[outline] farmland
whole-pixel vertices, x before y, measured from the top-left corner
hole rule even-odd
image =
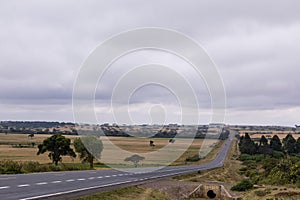
[[[37,146],[46,138],[50,137],[50,135],[44,134],[36,134],[31,138],[26,134],[8,134],[0,133],[0,160],[27,161],[35,161],[44,164],[52,162],[49,159],[47,154],[43,154],[38,156],[36,154],[38,150]],[[109,137],[107,138],[102,138],[104,145],[112,143],[124,152],[128,152],[136,154],[143,154],[149,153],[150,155],[157,151],[161,151],[165,146],[169,145],[169,139],[165,138],[157,138],[153,139],[155,146],[149,146],[149,138],[121,137]],[[125,162],[123,156],[116,151],[109,147],[103,149],[101,162],[103,162],[115,165],[127,165],[132,163]],[[165,155],[158,159],[147,161],[141,162],[142,164],[149,165],[153,165],[154,161],[158,165],[164,163],[164,159],[171,156],[176,151],[183,151],[190,141],[189,139],[177,139],[171,148],[175,151],[166,151]],[[181,157],[174,159],[175,161],[172,165],[182,165],[186,164],[185,159],[198,154],[203,141],[202,139],[195,139]],[[81,162],[78,157],[74,159],[67,156],[63,157],[63,163],[79,163]],[[66,135],[66,137],[71,139],[71,144],[77,136]],[[218,143],[219,140],[209,140],[208,143],[211,144]]]

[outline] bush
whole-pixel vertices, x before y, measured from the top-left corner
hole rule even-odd
[[[246,160],[248,161],[244,161],[243,164],[244,165],[246,166],[248,170],[251,169],[256,169],[257,167],[257,163],[255,161],[251,160]]]
[[[245,173],[248,169],[248,167],[243,167],[239,169],[239,170],[241,174],[245,174]]]
[[[254,156],[254,160],[257,162],[261,162],[262,161],[265,159],[265,155],[261,154],[258,154]]]
[[[253,160],[254,160],[253,156],[252,156],[248,154],[241,154],[240,157],[240,161]]]
[[[248,154],[241,154],[240,157],[240,161],[245,161],[252,160],[258,162],[262,161],[265,157],[263,154],[250,155]]]
[[[284,156],[286,155],[282,152],[278,151],[274,151],[273,150],[272,157],[278,159],[286,157]]]
[[[252,169],[245,172],[245,174],[246,176],[252,178],[258,175],[259,175],[257,171],[257,170]]]
[[[14,174],[29,173],[40,172],[59,171],[63,171],[82,170],[86,170],[90,169],[88,164],[75,164],[71,163],[67,164],[61,164],[57,166],[53,164],[41,164],[37,162],[31,162],[33,161],[25,162],[17,162],[10,160],[3,160],[5,161],[0,161],[0,174]]]
[[[0,174],[15,174],[22,173],[22,164],[20,163],[9,160],[5,160],[0,162]]]
[[[36,162],[28,161],[30,162],[26,162],[22,163],[22,172],[26,173],[41,172],[45,172],[50,171],[49,167],[48,167],[45,165],[41,165],[40,163]]]
[[[186,158],[186,162],[196,162],[200,160],[199,155],[196,155]]]
[[[243,180],[231,188],[232,191],[246,191],[252,189],[253,189],[253,184],[248,180]]]
[[[271,193],[270,190],[259,190],[255,191],[255,194],[260,197],[266,196],[266,195]]]

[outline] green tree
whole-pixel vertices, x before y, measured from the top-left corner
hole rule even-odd
[[[264,172],[265,176],[267,176],[269,174],[274,167],[275,166],[278,164],[279,160],[280,159],[272,158],[266,158],[264,161],[263,159],[262,166],[265,170],[265,174]]]
[[[272,154],[272,152],[268,143],[268,141],[264,135],[262,135],[260,139],[258,149],[258,153],[266,155],[268,154],[268,155]]]
[[[248,133],[245,133],[245,136],[242,136],[239,143],[240,152],[243,153],[252,155],[256,154],[257,148],[255,144],[251,139]]]
[[[260,141],[259,142],[259,146],[269,146],[268,143],[268,141],[264,135],[262,135]]]
[[[288,158],[280,160],[275,166],[274,164],[274,166],[268,174],[265,181],[266,182],[269,184],[279,185],[283,185],[287,184],[294,183],[294,176],[292,173],[292,169],[293,163],[291,159]]]
[[[283,140],[283,148],[287,154],[291,155],[292,154],[296,153],[296,141],[292,135],[290,134],[288,134]]]
[[[37,155],[43,154],[44,153],[48,151],[50,152],[48,155],[49,157],[53,162],[56,166],[58,163],[58,162],[62,160],[62,157],[60,156],[66,156],[68,155],[74,158],[76,157],[76,155],[72,148],[70,146],[70,139],[64,137],[64,136],[60,134],[56,134],[44,140],[42,144],[38,145],[38,150]]]
[[[271,140],[270,143],[270,148],[275,151],[282,151],[282,144],[278,136],[276,135],[274,135]]]
[[[129,161],[134,163],[134,166],[137,167],[139,162],[145,159],[145,157],[140,156],[136,154],[133,155],[124,159],[124,161],[129,162]]]
[[[95,158],[100,159],[102,150],[103,150],[103,144],[101,140],[93,136],[85,136],[81,138],[76,138],[74,141],[74,145],[76,152],[78,152],[80,154],[80,158],[82,161],[90,164],[90,168],[92,169],[94,165],[94,160]]]
[[[296,153],[300,153],[300,137],[299,137],[296,142],[295,147],[295,149]]]

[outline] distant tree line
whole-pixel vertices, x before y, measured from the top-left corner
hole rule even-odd
[[[58,133],[66,135],[77,135],[77,131],[74,129],[62,131],[58,129],[61,127],[75,127],[75,123],[66,122],[68,123],[62,122],[53,122],[33,121],[0,121],[0,133],[4,133],[25,134],[56,134]]]
[[[239,169],[240,173],[248,177],[249,181],[254,184],[263,184],[278,185],[282,186],[288,184],[292,184],[300,188],[300,139],[295,139],[292,134],[287,134],[286,137],[281,140],[275,134],[269,141],[265,136],[261,136],[261,138],[255,142],[251,138],[247,132],[245,135],[240,137],[239,146],[241,154],[238,159],[243,162],[244,167]],[[236,189],[240,189],[239,187]]]
[[[287,155],[294,155],[300,153],[300,136],[297,140],[291,135],[293,134],[287,134],[285,138],[281,141],[277,135],[275,135],[271,138],[270,143],[268,140],[263,134],[258,142],[254,142],[251,138],[247,132],[245,135],[240,137],[239,147],[242,154],[247,154],[251,155],[260,154],[269,155],[271,156],[279,152],[283,153]]]

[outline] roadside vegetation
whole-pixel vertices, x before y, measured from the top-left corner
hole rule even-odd
[[[232,144],[226,159],[225,158],[224,167],[208,170],[200,171],[197,173],[188,174],[179,176],[178,177],[174,177],[173,180],[187,181],[196,182],[223,182],[229,184],[235,184],[241,180],[245,178],[245,176],[240,173],[239,174],[239,169],[243,167],[241,161],[238,160],[239,156],[238,143],[236,139]],[[217,150],[213,150],[208,156],[208,157],[213,158],[215,154],[219,151]]]
[[[138,200],[142,199],[147,200],[168,200],[169,198],[170,197],[166,194],[159,191],[148,188],[146,188],[139,186],[129,186],[131,187],[127,187],[109,191],[97,193],[91,195],[83,196],[83,197],[68,199],[71,200],[91,200],[95,199],[108,200],[125,200],[129,199],[134,200]]]
[[[240,169],[241,174],[246,175],[253,184],[259,184],[276,185],[280,186],[287,185],[292,185],[300,187],[300,139],[295,140],[291,134],[288,134],[282,141],[275,134],[269,142],[263,135],[257,143],[253,141],[248,134],[246,134],[240,138],[239,147],[241,154],[239,158],[243,163],[244,167]]]
[[[0,161],[0,174],[16,174],[29,173],[44,172],[59,171],[63,171],[84,170],[89,170],[90,168],[89,164],[73,163],[59,163],[57,166],[53,164],[41,164],[38,162],[27,161],[25,162],[21,162],[9,160],[4,160]],[[95,163],[94,166],[96,168],[110,168],[105,165],[101,163]]]
[[[300,162],[299,143],[299,139],[295,140],[292,135],[287,135],[281,139],[275,135],[267,141],[264,137],[253,141],[249,135],[245,134],[245,136],[240,138],[232,143],[230,150],[223,167],[215,169],[202,171],[173,178],[174,180],[197,182],[223,182],[226,188],[234,190],[232,193],[245,199],[260,200],[281,199],[290,200],[300,199],[299,180],[300,182]]]

